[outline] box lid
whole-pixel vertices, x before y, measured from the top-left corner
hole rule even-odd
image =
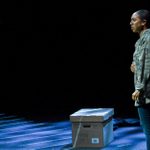
[[[81,109],[78,111],[70,115],[70,121],[75,122],[104,122],[104,121],[109,119],[110,117],[114,115],[114,108],[85,108]]]

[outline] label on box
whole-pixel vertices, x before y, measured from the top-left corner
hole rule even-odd
[[[92,138],[91,140],[92,144],[99,144],[99,138]]]

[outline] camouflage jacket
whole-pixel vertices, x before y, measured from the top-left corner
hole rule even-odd
[[[135,51],[133,55],[133,63],[135,64],[134,81],[135,90],[138,90],[142,92],[140,93],[143,93],[142,97],[144,97],[144,102],[145,104],[150,103],[150,29],[145,29],[142,34],[138,40],[136,41],[135,46]],[[138,106],[142,104],[138,102],[141,100],[140,99],[139,100],[135,102],[135,106]]]

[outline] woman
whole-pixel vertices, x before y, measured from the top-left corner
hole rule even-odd
[[[134,74],[134,84],[135,90],[132,95],[132,98],[135,102],[135,106],[137,107],[141,125],[145,134],[146,140],[147,150],[150,150],[150,12],[147,10],[138,10],[132,14],[131,19],[130,26],[131,24],[131,29],[134,33],[138,33],[139,37],[135,44],[135,50],[133,56],[133,61],[130,67],[131,70]]]

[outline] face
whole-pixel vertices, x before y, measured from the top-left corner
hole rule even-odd
[[[141,20],[138,14],[137,13],[133,13],[131,17],[131,23],[130,21],[131,29],[134,33],[139,33],[143,30],[145,25],[145,21]]]

